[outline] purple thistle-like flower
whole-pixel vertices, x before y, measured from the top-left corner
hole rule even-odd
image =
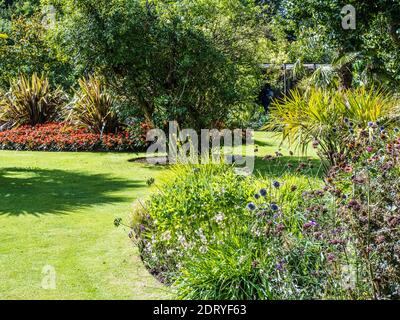
[[[275,266],[276,270],[281,271],[283,270],[285,262],[286,261],[282,260],[278,262]]]
[[[272,185],[274,186],[272,187],[279,188],[281,186],[280,182],[276,181],[273,181]]]
[[[254,211],[256,209],[256,205],[252,202],[251,202],[247,204],[247,208],[251,211]]]
[[[278,211],[279,210],[279,206],[277,204],[273,203],[270,205],[270,206],[273,211]]]

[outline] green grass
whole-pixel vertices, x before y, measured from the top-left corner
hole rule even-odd
[[[168,297],[168,291],[164,288],[144,269],[137,252],[127,236],[127,231],[115,228],[113,222],[115,217],[127,217],[135,200],[146,195],[149,190],[145,182],[150,177],[156,177],[162,172],[142,164],[128,163],[133,154],[8,152],[2,151],[0,157],[0,299],[155,299]],[[45,265],[54,266],[56,273],[56,290],[46,290],[41,288],[42,270]]]
[[[101,153],[60,153],[0,151],[0,299],[158,299],[171,297],[170,291],[157,282],[144,268],[138,255],[138,251],[127,237],[128,230],[118,229],[113,226],[113,220],[117,217],[127,218],[131,210],[133,201],[147,196],[151,190],[146,184],[147,178],[161,179],[164,168],[129,162],[135,154]],[[278,176],[285,170],[287,162],[302,162],[304,157],[287,158],[289,147],[285,145],[280,148],[285,157],[272,161],[262,160],[265,155],[272,154],[279,149],[275,138],[268,133],[256,133],[256,143],[259,147],[256,162],[256,170],[261,174]],[[43,278],[42,270],[45,265],[54,266],[56,273],[56,290],[42,289],[41,283]],[[309,173],[315,176],[316,172]]]

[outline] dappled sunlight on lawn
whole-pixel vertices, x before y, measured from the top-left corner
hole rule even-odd
[[[0,208],[0,214],[16,215],[27,214],[39,215],[42,214],[65,214],[80,207],[124,201],[123,197],[110,194],[121,189],[140,187],[145,183],[138,181],[129,181],[112,177],[106,174],[89,174],[71,171],[57,170],[49,170],[34,168],[2,168],[0,171],[0,197],[2,200],[2,204]]]

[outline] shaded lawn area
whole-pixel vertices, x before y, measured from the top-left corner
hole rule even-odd
[[[114,218],[120,217],[127,219],[134,201],[147,196],[152,190],[145,184],[148,178],[160,179],[166,167],[129,162],[136,154],[123,153],[57,153],[0,151],[0,299],[159,299],[171,297],[171,291],[157,282],[143,267],[137,251],[127,236],[128,230],[116,229],[113,225]],[[294,168],[308,157],[300,156],[288,157],[290,148],[286,145],[279,148],[277,138],[268,133],[257,132],[255,138],[259,149],[256,160],[256,171],[261,175],[279,176],[287,170],[287,163],[292,162]],[[43,277],[42,270],[48,264],[56,269],[56,290],[46,290],[41,287]],[[315,159],[315,155],[311,154],[315,166],[308,173],[310,178],[319,178],[319,162]],[[279,150],[284,156],[271,161],[262,159],[267,155],[272,155]]]
[[[168,290],[164,288],[146,271],[141,262],[136,248],[133,248],[126,231],[114,228],[113,221],[116,217],[127,218],[135,199],[146,195],[149,191],[145,181],[150,177],[157,177],[162,171],[145,165],[128,163],[133,154],[16,152],[0,151],[0,299],[155,299],[168,297]],[[57,287],[54,291],[41,289],[42,269],[45,265],[55,266]]]

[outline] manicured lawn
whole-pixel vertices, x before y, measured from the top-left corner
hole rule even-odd
[[[157,177],[162,171],[142,165],[128,162],[135,154],[7,152],[1,151],[0,159],[0,299],[155,299],[168,297],[168,292],[143,267],[136,249],[132,245],[124,230],[114,228],[113,221],[115,217],[127,217],[135,199],[145,196],[149,189],[145,182],[150,177]],[[57,289],[53,290],[41,289],[42,269],[45,265],[55,266]]]
[[[127,230],[113,227],[113,220],[117,217],[127,218],[136,199],[144,197],[151,191],[145,182],[150,177],[161,178],[164,168],[129,162],[136,154],[98,153],[57,153],[0,151],[0,299],[155,299],[172,297],[169,289],[162,286],[146,271],[141,262],[136,249],[127,237]],[[256,168],[262,174],[279,175],[289,161],[298,162],[304,158],[291,159],[287,158],[289,148],[283,145],[281,152],[285,155],[277,162],[267,162],[262,159],[266,154],[272,154],[278,150],[276,141],[270,134],[256,133],[256,142],[259,147]],[[54,266],[56,273],[56,290],[42,289],[42,268],[47,265]]]

